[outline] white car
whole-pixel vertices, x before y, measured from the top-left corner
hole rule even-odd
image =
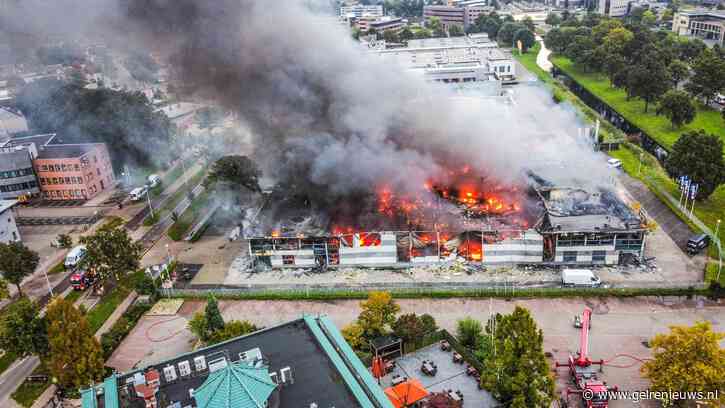
[[[725,105],[725,95],[721,94],[718,93],[714,98],[715,102],[721,105]]]
[[[620,168],[622,167],[622,163],[621,160],[613,158],[607,160],[607,165],[611,168]]]

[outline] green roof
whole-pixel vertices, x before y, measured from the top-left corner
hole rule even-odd
[[[329,320],[325,323],[324,317],[317,319],[306,314],[303,318],[321,347],[329,358],[343,379],[348,388],[362,408],[392,408],[390,401],[386,398],[380,399],[380,387],[376,385],[370,388],[364,378],[367,371],[358,358],[350,348],[342,349],[341,344],[347,345],[335,326]],[[352,363],[355,360],[358,364]]]
[[[198,408],[266,408],[266,402],[276,387],[275,383],[271,381],[267,367],[258,368],[250,366],[244,362],[238,362],[229,364],[224,368],[210,374],[204,383],[194,391],[194,396]]]
[[[82,390],[81,391],[82,408],[97,408],[96,392],[94,388],[91,388]]]

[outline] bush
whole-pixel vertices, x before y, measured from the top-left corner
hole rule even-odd
[[[482,337],[483,327],[481,323],[473,318],[467,317],[457,322],[457,330],[456,334],[459,342],[465,347],[469,349],[474,349],[480,342],[480,338]]]

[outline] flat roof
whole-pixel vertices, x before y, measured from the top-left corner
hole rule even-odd
[[[21,150],[13,151],[0,151],[0,171],[11,171],[15,170],[31,168],[33,167],[32,162],[30,155],[26,148]]]
[[[677,14],[691,16],[708,16],[713,17],[717,19],[725,19],[725,11],[715,10],[692,10],[690,11],[681,11]]]
[[[11,200],[3,199],[5,200],[0,200],[0,214],[1,214],[10,209],[14,206],[18,204],[18,200]]]
[[[97,145],[96,143],[89,143],[85,144],[69,144],[49,145],[43,146],[38,148],[38,152],[37,159],[50,159],[73,158],[80,157],[93,150],[94,150]]]
[[[279,372],[283,368],[290,367],[294,379],[293,383],[279,387],[279,407],[308,407],[313,403],[320,407],[337,407],[392,408],[367,370],[346,344],[339,344],[342,338],[339,332],[326,317],[306,317],[265,329],[158,363],[142,369],[118,375],[113,380],[117,385],[115,390],[118,394],[119,408],[145,408],[145,403],[126,382],[133,380],[135,374],[154,367],[161,375],[158,398],[168,401],[180,402],[181,406],[194,405],[194,400],[189,391],[200,387],[210,375],[208,370],[195,371],[194,357],[204,356],[207,365],[218,358],[225,357],[229,363],[240,360],[240,353],[259,348],[270,373]],[[174,365],[179,376],[178,363],[188,360],[193,373],[167,383],[163,368]],[[117,408],[104,398],[100,397],[95,400],[97,408]],[[94,408],[91,402],[84,399],[83,408]],[[97,388],[110,386],[108,381]],[[109,396],[107,389],[103,394]]]
[[[2,147],[7,147],[26,146],[32,143],[36,144],[36,148],[53,142],[56,135],[55,133],[50,133],[48,134],[41,134],[28,136],[18,137],[14,137],[8,140]]]

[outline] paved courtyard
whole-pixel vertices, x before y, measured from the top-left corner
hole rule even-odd
[[[463,394],[464,407],[471,407],[486,408],[496,406],[496,402],[488,392],[479,389],[476,379],[466,374],[466,364],[454,363],[452,359],[452,351],[447,352],[440,350],[438,342],[395,360],[396,364],[394,369],[381,379],[381,385],[385,388],[390,387],[393,376],[398,375],[411,379],[418,379],[428,392],[432,393],[452,390],[454,392],[459,391]],[[435,376],[430,376],[423,374],[420,368],[424,360],[433,361],[437,366],[437,372]]]

